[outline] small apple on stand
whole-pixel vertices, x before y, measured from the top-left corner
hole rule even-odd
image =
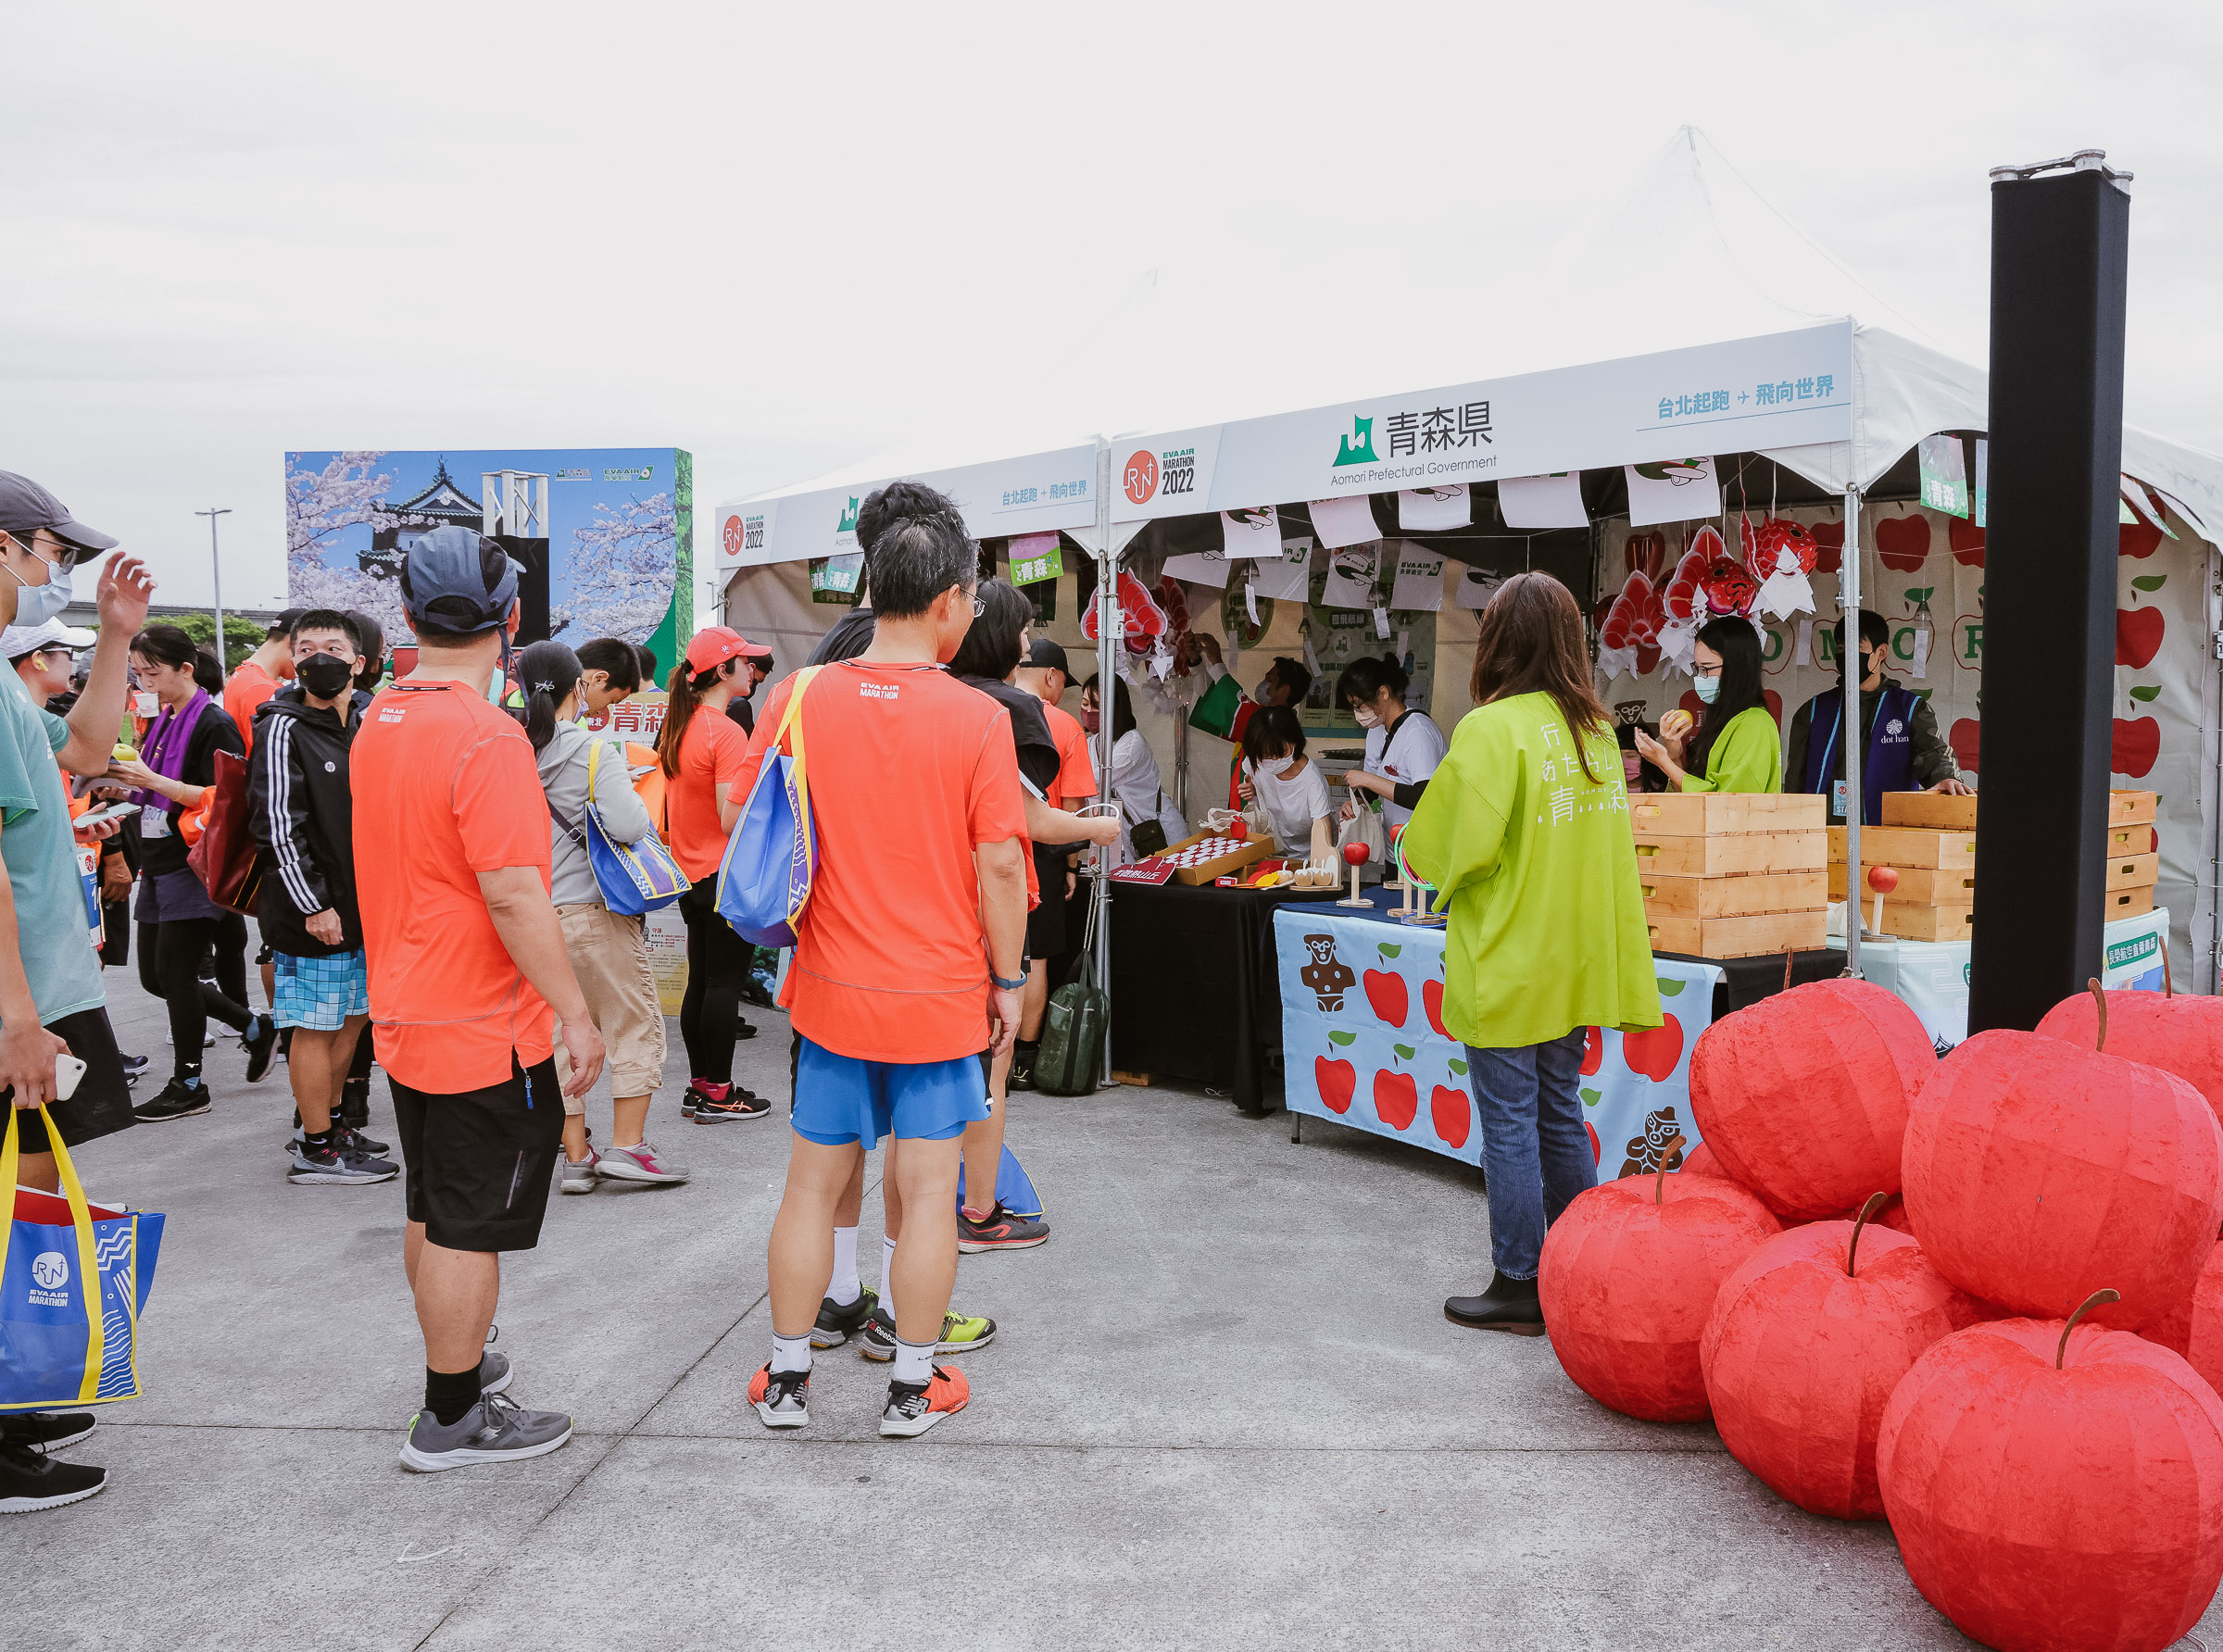
[[[1338,902],[1338,906],[1355,907],[1369,905],[1360,895],[1360,870],[1371,857],[1364,842],[1355,841],[1343,846],[1342,857],[1350,869],[1351,893],[1350,897]]]
[[[1879,864],[1869,869],[1865,882],[1875,893],[1874,921],[1870,928],[1872,933],[1881,936],[1881,917],[1885,896],[1899,886],[1900,877],[1898,870],[1890,866]]]

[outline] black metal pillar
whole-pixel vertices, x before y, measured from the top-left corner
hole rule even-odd
[[[1987,555],[1977,888],[1968,1029],[2030,1028],[2053,1005],[2102,971],[2105,806],[2110,774],[2129,195],[2098,151],[2065,161],[1993,172]]]

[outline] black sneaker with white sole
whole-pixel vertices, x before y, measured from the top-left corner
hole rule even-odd
[[[288,1182],[299,1184],[370,1184],[393,1180],[400,1171],[393,1162],[358,1152],[342,1143],[313,1144],[305,1140],[295,1145]]]
[[[271,1016],[266,1013],[254,1017],[241,1041],[247,1057],[245,1075],[249,1083],[257,1083],[266,1076],[276,1053],[278,1039],[278,1030]]]
[[[107,1472],[103,1469],[68,1462],[20,1444],[12,1435],[0,1440],[0,1514],[39,1511],[87,1499],[104,1489]]]
[[[730,1085],[725,1098],[718,1098],[700,1093],[694,1094],[692,1118],[698,1125],[762,1118],[770,1114],[771,1102],[737,1083]]]
[[[95,1418],[92,1412],[31,1412],[0,1416],[0,1441],[30,1446],[33,1449],[51,1452],[68,1448],[90,1437],[94,1431]]]
[[[873,1320],[878,1298],[873,1289],[862,1288],[857,1300],[846,1306],[837,1305],[829,1297],[823,1298],[810,1337],[812,1347],[822,1350],[844,1345],[850,1336],[864,1330]]]
[[[132,1108],[134,1118],[142,1122],[163,1121],[205,1113],[210,1110],[210,1096],[205,1080],[174,1078],[154,1098]]]

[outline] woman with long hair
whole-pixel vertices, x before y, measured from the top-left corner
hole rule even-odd
[[[1593,689],[1580,612],[1570,591],[1547,574],[1528,572],[1506,580],[1481,617],[1469,712],[1403,833],[1405,857],[1449,909],[1442,1023],[1467,1045],[1487,1173],[1495,1276],[1485,1293],[1447,1300],[1445,1316],[1462,1325],[1538,1335],[1543,1328],[1536,1282],[1546,1228],[1596,1176],[1577,1083],[1588,1028],[1662,1025],[1618,747],[1608,714]]]
[[[175,625],[157,624],[144,629],[131,642],[131,662],[139,688],[155,695],[159,708],[136,757],[114,761],[107,777],[129,783],[140,810],[142,874],[135,911],[142,985],[167,1005],[173,1051],[173,1077],[158,1095],[133,1109],[142,1121],[166,1120],[208,1111],[210,1098],[201,1072],[204,1040],[211,1016],[242,1036],[251,1083],[266,1075],[278,1040],[273,1018],[246,1009],[245,925],[242,916],[217,907],[187,863],[189,847],[179,831],[179,820],[214,782],[216,754],[245,755],[239,729],[216,698],[221,687],[213,658]],[[200,981],[202,961],[213,946],[216,956],[215,984]]]
[[[663,1020],[640,917],[610,912],[588,857],[585,816],[590,802],[605,832],[627,845],[652,835],[656,827],[632,782],[622,744],[598,743],[577,722],[585,686],[581,660],[566,645],[545,640],[528,645],[519,657],[522,724],[534,749],[551,828],[551,897],[590,1016],[605,1041],[614,1112],[610,1145],[598,1153],[592,1147],[583,1097],[564,1093],[562,1192],[590,1194],[598,1177],[653,1183],[684,1183],[689,1171],[667,1161],[644,1137],[650,1101],[659,1082],[666,1050]],[[569,1063],[558,1041],[558,1078],[565,1081]]]
[[[1750,621],[1732,617],[1714,620],[1696,633],[1692,663],[1695,694],[1704,705],[1704,716],[1692,733],[1689,713],[1672,712],[1662,720],[1662,736],[1657,739],[1639,729],[1633,737],[1639,753],[1683,792],[1778,793],[1783,789],[1780,732],[1764,699],[1759,639]]]
[[[693,885],[678,904],[688,932],[688,981],[679,1019],[691,1074],[682,1113],[701,1124],[765,1117],[771,1103],[732,1079],[734,1044],[757,1031],[739,1015],[740,996],[755,951],[716,910],[716,876],[730,833],[743,806],[726,796],[747,758],[748,741],[722,713],[747,665],[745,641],[728,627],[712,626],[697,632],[669,679],[668,704],[655,746],[666,781],[666,842]]]
[[[1187,823],[1164,790],[1156,758],[1136,721],[1125,680],[1113,678],[1112,716],[1114,738],[1108,789],[1110,799],[1119,805],[1121,830],[1108,863],[1115,867],[1137,859],[1134,831],[1147,823],[1155,823],[1164,843],[1177,842],[1190,834]],[[1083,684],[1081,721],[1090,736],[1098,732],[1103,713],[1100,678],[1093,673]]]
[[[1361,792],[1374,793],[1386,827],[1405,825],[1449,746],[1444,734],[1426,712],[1408,707],[1409,676],[1394,655],[1358,657],[1343,671],[1337,685],[1337,701],[1350,712],[1365,734],[1363,767],[1343,777],[1352,795],[1342,807],[1343,819],[1354,818]]]

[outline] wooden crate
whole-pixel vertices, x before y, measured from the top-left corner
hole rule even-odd
[[[2152,824],[2157,818],[2158,794],[2151,791],[2116,790],[2110,792],[2107,822],[2112,827],[2145,824]]]
[[[2154,904],[2153,885],[2108,891],[2104,898],[2104,915],[2106,920],[2113,920],[2141,916],[2153,910]]]
[[[1883,904],[1882,932],[1908,941],[1944,942],[1969,940],[1972,936],[1973,907],[1968,906],[1940,906],[1894,902],[1887,896]],[[1865,909],[1868,919],[1875,917],[1872,899]]]
[[[1972,869],[1975,862],[1975,837],[1973,832],[1891,827],[1864,827],[1862,833],[1863,865],[1887,864],[1904,869],[1944,870]],[[1847,856],[1847,828],[1829,827],[1829,861],[1843,865]]]
[[[1900,882],[1885,899],[1903,905],[1972,905],[1975,883],[1973,869],[1944,870],[1898,867]],[[1829,897],[1833,901],[1846,898],[1847,869],[1841,861],[1828,868]],[[1866,885],[1864,875],[1863,898],[1871,909],[1876,892]]]
[[[2151,887],[2157,882],[2159,861],[2158,852],[2112,858],[2108,862],[2104,887],[2110,891]]]
[[[1647,918],[1685,917],[1704,919],[1812,910],[1826,905],[1825,874],[1817,870],[1719,877],[1684,877],[1639,874]]]
[[[1819,949],[1827,945],[1827,912],[1820,910],[1716,918],[1665,917],[1647,918],[1652,947],[1657,951],[1677,952],[1715,958],[1730,958]]]
[[[1977,797],[1917,792],[1890,792],[1882,795],[1881,824],[1886,827],[1906,827],[1973,832],[1977,827]]]
[[[1667,835],[1638,832],[1635,842],[1640,878],[1713,876],[1820,870],[1826,864],[1827,843],[1823,830],[1735,833],[1707,836]]]
[[[1179,867],[1174,872],[1174,879],[1182,884],[1195,886],[1212,883],[1219,877],[1237,873],[1254,863],[1274,856],[1277,852],[1271,841],[1252,840],[1231,853],[1195,865]],[[1168,845],[1163,853],[1173,855],[1221,834],[1204,832]]]
[[[1629,810],[1633,830],[1640,836],[1702,836],[1727,833],[1774,832],[1818,829],[1826,824],[1825,801],[1819,794],[1776,794],[1666,793],[1642,795],[1630,798]]]
[[[2105,849],[2109,857],[2125,857],[2158,851],[2158,840],[2156,829],[2153,825],[2141,823],[2126,826],[2111,826],[2105,835]]]

